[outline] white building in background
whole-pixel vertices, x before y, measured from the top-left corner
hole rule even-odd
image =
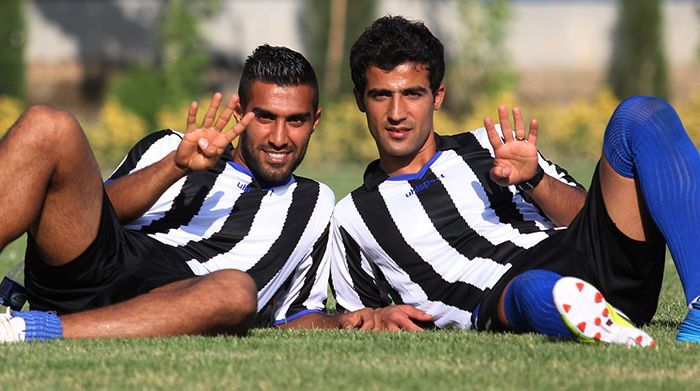
[[[52,100],[59,87],[101,71],[99,64],[119,64],[152,60],[156,51],[156,21],[164,4],[164,0],[28,0],[28,31],[26,55],[29,68],[28,78],[31,97],[36,100]],[[514,0],[507,44],[510,54],[509,60],[519,72],[521,93],[535,97],[539,94],[580,95],[592,92],[604,77],[612,49],[612,34],[617,15],[616,0]],[[275,45],[284,45],[304,53],[304,38],[299,27],[299,17],[303,0],[222,0],[224,8],[203,26],[209,47],[217,60],[229,65],[238,64],[258,45],[265,42]],[[665,28],[665,44],[673,87],[678,94],[700,85],[700,0],[666,0],[663,5]],[[379,0],[379,14],[403,15],[410,18],[423,20],[443,40],[450,51],[455,39],[450,32],[459,27],[454,0]]]

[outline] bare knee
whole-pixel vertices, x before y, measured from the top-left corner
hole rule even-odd
[[[36,147],[46,146],[56,150],[58,146],[69,146],[74,145],[75,138],[84,139],[84,135],[80,126],[76,118],[68,112],[61,110],[55,109],[45,105],[33,105],[22,114],[17,123],[13,128],[18,132]]]
[[[242,334],[246,332],[253,322],[257,311],[257,288],[255,282],[247,273],[231,269],[227,269],[217,271],[207,275],[209,296],[215,298],[214,301],[215,306],[214,310],[222,320],[223,331],[229,333]]]

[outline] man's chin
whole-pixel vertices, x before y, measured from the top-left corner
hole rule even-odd
[[[258,181],[268,183],[268,184],[284,182],[291,176],[292,170],[287,168],[283,169],[272,169],[268,168],[260,171],[260,172],[253,171],[254,176]]]

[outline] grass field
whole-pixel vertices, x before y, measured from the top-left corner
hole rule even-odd
[[[420,334],[366,333],[350,331],[285,331],[269,329],[252,330],[250,337],[186,337],[138,340],[74,341],[59,341],[48,343],[0,345],[0,390],[44,389],[264,389],[383,389],[600,389],[611,390],[669,389],[688,390],[700,387],[700,346],[674,343],[675,330],[685,313],[680,284],[670,261],[667,267],[661,301],[656,317],[646,330],[656,337],[659,347],[655,349],[629,349],[618,346],[594,346],[551,340],[539,336],[442,331],[427,331]],[[316,176],[330,184],[339,198],[357,185],[361,169],[349,168],[333,172],[321,170]],[[21,259],[23,244],[19,240],[0,253],[0,274]],[[581,164],[568,167],[586,185],[590,177],[590,165]]]

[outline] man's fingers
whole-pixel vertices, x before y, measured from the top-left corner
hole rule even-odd
[[[508,111],[505,105],[500,105],[498,109],[499,116],[499,120],[502,133],[506,141],[506,142],[514,140],[509,116]]]
[[[361,323],[361,317],[357,316],[357,314],[345,314],[348,315],[344,317],[342,323],[342,328],[348,330],[354,329],[354,328],[358,327]]]
[[[528,138],[528,142],[533,143],[531,144],[536,145],[537,140],[538,128],[538,122],[536,119],[532,119],[530,123],[530,128]]]
[[[222,94],[218,92],[213,95],[211,103],[205,115],[201,128],[206,128],[211,127],[214,122],[215,117],[222,99]]]
[[[526,138],[526,135],[521,111],[519,107],[514,107],[512,111],[515,124],[515,133],[516,139],[521,140]]]
[[[396,324],[400,329],[408,331],[417,332],[423,331],[423,329],[414,323],[411,319],[407,318],[400,318],[402,319],[397,319]]]
[[[375,324],[374,320],[372,319],[365,319],[365,320],[361,326],[360,325],[360,330],[363,331],[367,331],[374,330]]]
[[[208,158],[217,157],[223,153],[223,149],[216,146],[217,145],[211,144],[206,138],[200,138],[198,141],[198,145],[200,149],[202,155]]]
[[[495,149],[499,148],[503,143],[495,128],[493,121],[490,117],[484,117],[484,125],[487,131],[487,134],[489,141],[494,148]]]
[[[192,101],[190,105],[188,110],[187,121],[186,132],[188,133],[196,130],[197,129],[196,124],[196,117],[198,109],[198,104],[196,101]]]
[[[421,310],[411,306],[404,306],[403,310],[409,318],[414,319],[420,321],[431,321],[433,317],[429,314]]]
[[[246,127],[252,122],[256,115],[252,112],[249,112],[244,115],[238,123],[227,132],[225,133],[228,143],[230,143],[245,130]]]
[[[496,165],[490,170],[491,178],[497,183],[502,186],[507,186],[509,176],[511,171],[509,167],[505,166]]]
[[[232,95],[227,104],[224,110],[219,118],[216,123],[215,127],[218,131],[222,131],[223,129],[228,123],[230,119],[234,112],[235,107],[238,102],[238,95]]]

